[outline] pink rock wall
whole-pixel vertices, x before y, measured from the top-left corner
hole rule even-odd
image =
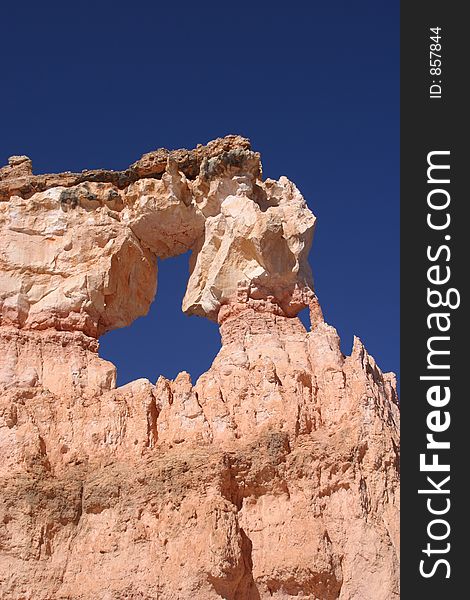
[[[343,356],[335,329],[323,322],[307,261],[315,220],[297,189],[286,179],[262,181],[259,157],[244,138],[230,136],[191,151],[155,151],[122,172],[91,171],[81,174],[34,176],[27,157],[15,157],[0,172],[1,285],[0,366],[0,598],[19,600],[201,600],[221,598],[235,600],[306,598],[313,600],[398,600],[399,417],[394,374],[383,374],[357,338],[350,356]],[[115,366],[97,356],[99,334],[127,324],[147,311],[156,291],[157,258],[181,253],[192,247],[193,253],[184,310],[218,320],[223,344],[210,369],[194,383],[184,371],[173,382],[161,377],[156,382],[140,379],[116,389]],[[307,331],[295,315],[306,306],[311,307],[312,331]]]

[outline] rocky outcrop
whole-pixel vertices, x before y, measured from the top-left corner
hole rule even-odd
[[[244,138],[229,136],[191,150],[149,152],[124,172],[88,171],[81,174],[33,175],[28,157],[14,157],[0,172],[1,273],[0,398],[0,597],[21,600],[215,599],[246,600],[301,597],[313,600],[388,600],[398,597],[398,410],[394,374],[383,374],[357,338],[350,356],[343,356],[335,329],[323,322],[307,259],[316,221],[296,187],[283,176],[279,181],[262,180],[259,156]],[[98,336],[146,313],[156,293],[157,260],[191,250],[191,273],[182,309],[218,321],[223,344],[209,371],[193,383],[184,371],[173,382],[162,377],[155,382],[141,379],[116,389],[115,367],[98,356]],[[308,332],[295,315],[310,306],[312,327]]]

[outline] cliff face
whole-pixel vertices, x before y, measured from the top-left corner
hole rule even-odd
[[[307,261],[315,220],[296,187],[285,178],[262,181],[259,157],[244,138],[229,136],[187,152],[159,150],[145,155],[124,172],[102,171],[34,176],[27,157],[14,157],[0,172],[0,279],[0,389],[0,597],[20,600],[129,600],[307,598],[313,600],[388,600],[398,597],[398,413],[394,374],[383,374],[357,338],[350,356],[343,357],[335,329],[323,322]],[[116,389],[114,365],[98,357],[98,336],[146,314],[156,292],[157,260],[192,249],[191,273],[182,309],[219,321],[223,344],[211,367],[194,385],[184,371],[173,382],[162,377],[154,384],[143,378]],[[313,327],[308,333],[295,315],[309,305]]]

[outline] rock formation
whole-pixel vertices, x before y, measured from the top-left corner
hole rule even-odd
[[[313,600],[390,600],[398,597],[398,412],[394,374],[383,374],[357,337],[350,357],[342,354],[336,330],[323,321],[307,260],[316,221],[295,185],[285,178],[262,180],[260,157],[240,136],[228,136],[192,150],[149,152],[124,172],[101,170],[34,176],[30,159],[16,155],[0,171],[0,392],[0,598],[16,600],[240,600],[306,598]],[[146,314],[157,291],[157,260],[192,250],[188,285],[182,310],[218,321],[223,344],[210,369],[193,384],[185,371],[172,382],[161,376],[156,383],[141,378],[117,389],[114,365],[98,357],[98,336]],[[296,315],[310,306],[312,328],[308,333]]]

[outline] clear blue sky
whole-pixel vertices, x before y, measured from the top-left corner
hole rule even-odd
[[[262,156],[265,176],[276,178],[284,174],[298,185],[318,219],[311,260],[318,295],[327,321],[339,330],[344,353],[350,353],[353,333],[360,337],[383,370],[399,370],[399,3],[370,1],[302,2],[160,2],[154,1],[126,2],[12,2],[2,5],[0,127],[0,160],[4,165],[10,154],[30,155],[35,173],[102,167],[120,170],[154,147],[187,148],[231,132],[246,135]],[[179,370],[188,370],[195,377],[208,368],[219,346],[218,326],[203,319],[182,315],[180,307],[187,277],[187,255],[160,263],[159,292],[150,313],[128,328],[110,333],[102,339],[100,354],[117,364],[120,383],[144,376],[154,382],[160,373],[173,378]]]

